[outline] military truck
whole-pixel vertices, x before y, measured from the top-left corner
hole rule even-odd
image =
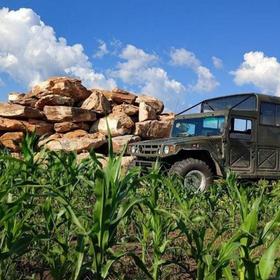
[[[137,142],[128,146],[128,152],[137,158],[134,165],[149,169],[157,160],[168,170],[169,174],[177,174],[184,178],[185,185],[193,187],[203,191],[212,183],[214,178],[224,177],[229,169],[233,171],[241,178],[252,179],[262,178],[275,179],[280,179],[280,98],[257,93],[244,93],[205,100],[177,114],[174,121],[169,138]],[[195,107],[200,107],[199,113],[186,114],[189,110],[194,110]]]

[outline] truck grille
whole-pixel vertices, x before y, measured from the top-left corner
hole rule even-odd
[[[160,146],[158,145],[137,145],[137,151],[139,151],[139,154],[148,155],[157,155],[159,154]]]

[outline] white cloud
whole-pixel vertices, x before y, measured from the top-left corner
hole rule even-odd
[[[197,81],[195,85],[189,85],[188,87],[190,91],[203,92],[210,92],[214,90],[219,84],[216,80],[214,76],[209,69],[203,66],[200,61],[196,58],[195,54],[183,48],[179,49],[177,49],[173,48],[170,53],[171,61],[172,64],[176,66],[183,66],[192,70],[197,74]]]
[[[181,83],[175,80],[170,78],[165,70],[157,66],[157,63],[159,63],[159,59],[157,55],[153,54],[147,53],[143,50],[136,47],[132,45],[126,45],[122,50],[119,56],[125,61],[118,63],[116,70],[112,71],[112,76],[119,79],[125,83],[129,85],[138,86],[143,93],[152,95],[164,100],[168,107],[174,110],[182,96],[176,95],[184,92],[185,88]],[[181,99],[181,103],[183,102]]]
[[[222,69],[223,67],[223,63],[222,59],[219,58],[215,56],[212,56],[212,62],[215,68],[218,69]]]
[[[249,52],[244,54],[244,60],[238,69],[230,73],[234,74],[234,80],[237,85],[251,84],[255,86],[264,92],[267,93],[280,96],[280,63],[276,57],[271,57],[265,56],[264,52]]]
[[[144,81],[142,75],[148,67],[158,61],[158,57],[152,54],[149,54],[138,48],[132,45],[126,45],[122,50],[120,55],[119,55],[121,59],[125,60],[125,62],[119,63],[117,67],[119,69],[113,73],[118,78],[120,78],[123,82],[131,84],[137,83],[141,83]]]
[[[172,65],[173,64],[177,66],[184,66],[194,69],[198,68],[201,64],[201,62],[196,58],[195,54],[183,48],[179,49],[172,48],[171,53],[170,53]]]
[[[29,86],[34,84],[51,76],[58,75],[64,75],[66,74],[79,77],[87,87],[98,87],[111,88],[115,86],[114,79],[108,79],[102,74],[95,72],[81,44],[77,44],[70,46],[64,38],[57,38],[53,28],[43,23],[38,15],[31,9],[22,8],[16,11],[3,8],[0,11],[0,72],[7,73],[15,80]]]
[[[99,43],[98,50],[94,55],[94,57],[98,58],[102,58],[104,56],[109,53],[109,51],[107,47],[107,45],[103,40],[99,40],[98,43]]]
[[[200,92],[198,91],[205,92],[210,92],[214,90],[218,85],[219,84],[215,79],[213,75],[208,68],[207,68],[203,66],[198,66],[195,71],[198,76],[198,78],[196,84],[193,86],[191,86],[192,90],[195,91]]]

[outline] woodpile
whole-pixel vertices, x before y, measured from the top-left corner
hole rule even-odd
[[[87,152],[91,149],[101,150],[106,147],[108,135],[112,135],[113,148],[116,153],[120,153],[128,143],[140,141],[142,139],[152,139],[168,137],[174,116],[172,113],[163,113],[164,103],[152,96],[138,95],[116,88],[111,91],[99,89],[89,90],[82,85],[80,80],[67,77],[54,77],[35,86],[26,94],[14,92],[10,94],[8,103],[0,103],[0,145],[7,148],[13,152],[18,152],[20,143],[26,132],[33,133],[39,135],[38,147],[56,151],[75,151],[79,153]]]

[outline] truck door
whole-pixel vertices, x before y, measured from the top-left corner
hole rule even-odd
[[[229,168],[234,171],[240,175],[250,175],[254,173],[255,169],[256,138],[255,123],[254,119],[243,117],[236,116],[232,116],[230,120],[229,140],[228,157]]]

